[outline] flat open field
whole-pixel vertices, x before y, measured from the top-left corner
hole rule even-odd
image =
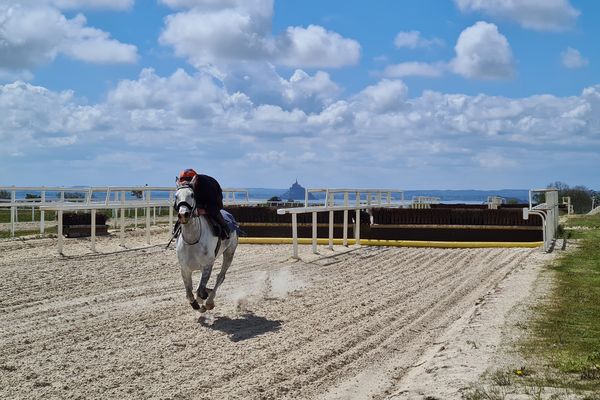
[[[477,304],[506,278],[526,269],[533,262],[539,262],[539,249],[436,249],[368,247],[320,249],[320,255],[310,255],[310,246],[301,247],[302,262],[290,259],[291,246],[263,245],[241,245],[216,301],[216,309],[202,317],[187,304],[174,249],[164,250],[165,235],[153,237],[155,246],[123,252],[115,238],[100,238],[96,248],[105,254],[89,254],[86,240],[66,240],[64,257],[56,254],[55,239],[0,242],[0,399],[56,398],[259,399],[377,399],[403,395],[397,390],[422,357],[455,322],[471,314]],[[128,246],[143,246],[141,238],[128,238]]]

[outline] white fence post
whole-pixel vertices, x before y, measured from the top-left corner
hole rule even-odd
[[[15,237],[15,214],[16,208],[15,206],[11,206],[11,211],[10,215],[11,221],[11,237]],[[16,192],[14,189],[11,193],[11,203],[15,204],[16,198]]]
[[[361,208],[357,208],[355,214],[355,243],[360,246],[360,209]],[[360,207],[360,193],[356,191],[356,207]]]
[[[91,212],[91,250],[95,252],[96,232],[96,209],[92,209]]]
[[[330,211],[329,212],[329,249],[332,250],[333,250],[333,243],[334,223],[334,211],[332,210]]]
[[[317,254],[317,213],[316,211],[312,213],[312,250],[314,254]]]
[[[121,220],[120,223],[120,245],[123,246],[125,245],[124,241],[125,233],[125,208],[121,206],[120,215]],[[121,204],[124,205],[125,203],[125,191],[121,191]]]
[[[343,215],[343,246],[348,246],[348,210],[344,208]],[[347,207],[348,205],[348,192],[344,192],[344,206]]]
[[[293,212],[292,217],[292,232],[293,252],[293,258],[298,259],[298,242],[297,221],[297,214]]]
[[[146,228],[146,240],[147,244],[150,244],[150,208],[148,205],[145,210]]]
[[[172,229],[173,225],[173,207],[171,206],[168,207],[169,211],[169,229]],[[172,205],[174,201],[174,194],[173,192],[169,192],[169,203]]]
[[[40,212],[40,235],[43,236],[45,232],[45,210],[41,209]],[[41,203],[45,205],[46,197],[46,192],[42,190],[41,195]]]
[[[59,254],[63,254],[63,243],[64,239],[63,234],[63,211],[62,209],[58,211],[58,246]]]

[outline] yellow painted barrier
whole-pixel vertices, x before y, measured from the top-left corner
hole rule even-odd
[[[361,239],[359,244],[367,246],[384,246],[407,247],[453,248],[535,248],[543,246],[543,242],[457,242],[435,241],[388,240],[379,240]],[[241,237],[238,243],[245,244],[292,244],[292,238],[275,238],[267,237],[263,238]],[[298,238],[298,244],[308,245],[312,244],[312,238]],[[320,238],[316,240],[319,245],[329,245],[329,239]],[[333,239],[333,244],[338,245],[343,245],[343,239]],[[353,239],[348,239],[348,244],[353,245],[357,242]]]

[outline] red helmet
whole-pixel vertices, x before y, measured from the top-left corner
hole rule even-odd
[[[192,169],[184,169],[179,175],[179,181],[182,182],[190,182],[195,175],[196,177],[197,173]]]

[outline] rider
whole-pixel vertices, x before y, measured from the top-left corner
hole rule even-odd
[[[223,195],[222,190],[217,180],[207,175],[198,174],[192,169],[185,169],[180,174],[178,178],[178,184],[187,183],[191,185],[195,196],[197,208],[202,208],[206,210],[207,214],[213,221],[217,223],[220,229],[220,235],[223,240],[229,238],[230,229],[222,215],[220,210],[224,208],[223,203]],[[195,176],[196,177],[193,186],[191,181]]]

